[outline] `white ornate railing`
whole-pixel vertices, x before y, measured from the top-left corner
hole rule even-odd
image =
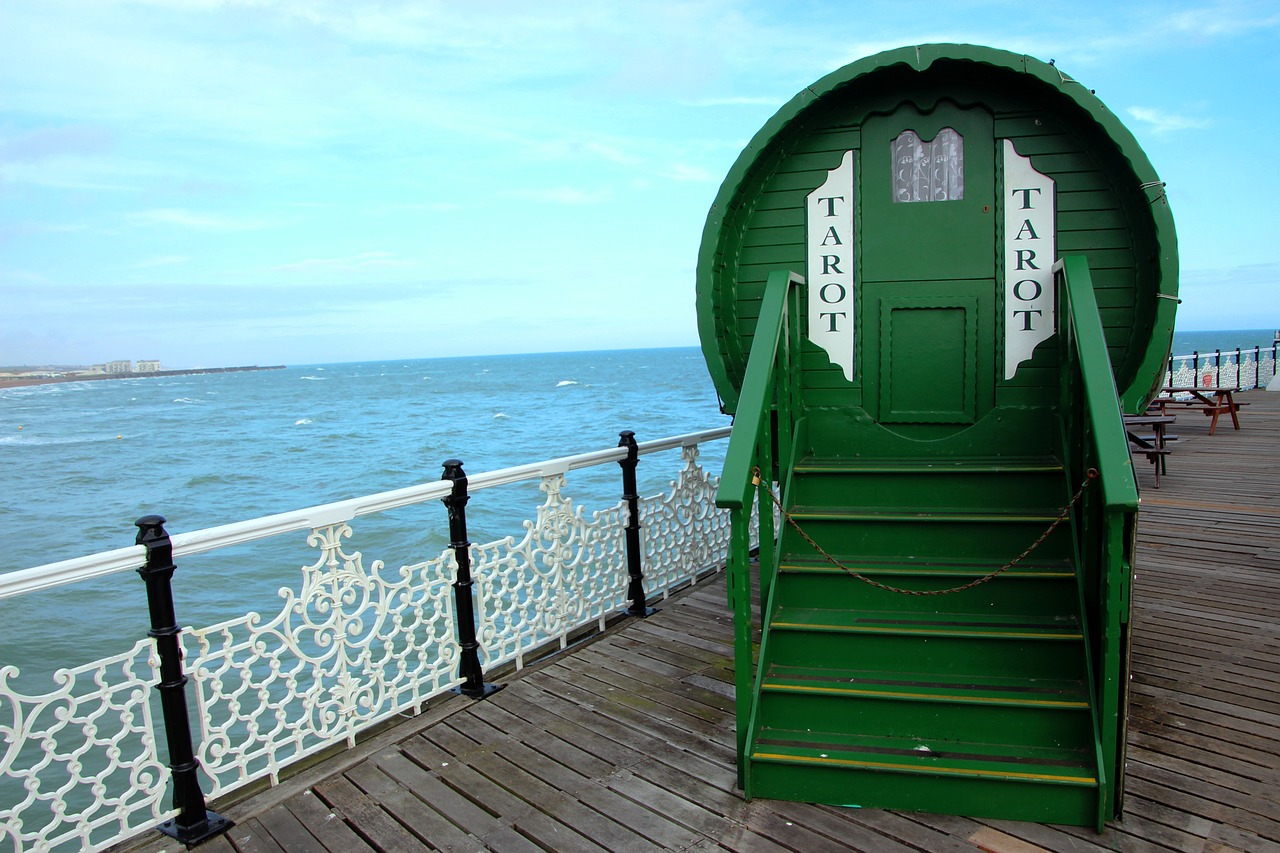
[[[1227,387],[1243,390],[1266,387],[1276,373],[1277,357],[1277,346],[1257,347],[1207,353],[1195,353],[1171,357],[1166,372],[1165,386],[1183,388]]]
[[[283,589],[281,611],[264,617],[255,612],[208,627],[183,629],[179,638],[198,719],[194,737],[204,790],[213,799],[265,777],[275,784],[289,764],[338,743],[354,744],[361,730],[398,715],[419,713],[431,699],[460,685],[454,550],[392,569],[350,547],[357,516],[444,498],[453,484],[442,481],[171,537],[174,559],[301,530],[316,555],[296,589]],[[102,849],[178,816],[162,802],[171,782],[155,688],[161,669],[151,640],[143,640],[126,653],[55,672],[50,688],[17,690],[18,666],[0,665],[0,853]],[[469,477],[470,493],[523,481],[537,481],[545,498],[521,535],[470,547],[481,659],[486,667],[523,663],[532,651],[560,644],[592,624],[600,628],[627,603],[626,502],[587,514],[565,494],[571,470],[622,461],[628,451],[616,448]],[[728,428],[639,444],[639,455],[680,450],[682,467],[666,492],[639,501],[644,593],[652,599],[722,567],[728,548],[728,518],[713,506],[718,481],[699,466],[699,444],[728,437]],[[0,600],[141,567],[148,551],[142,545],[0,575]]]

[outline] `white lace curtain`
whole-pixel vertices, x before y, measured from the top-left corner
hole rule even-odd
[[[893,194],[895,202],[921,202],[958,200],[964,198],[963,139],[957,131],[949,127],[941,130],[931,142],[923,142],[915,131],[905,130],[892,142]]]

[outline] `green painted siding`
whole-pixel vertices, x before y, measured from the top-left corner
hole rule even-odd
[[[1028,74],[1033,61],[990,50],[1001,61],[961,62],[939,59],[920,71],[890,62],[861,73],[830,75],[818,101],[802,92],[757,136],[726,181],[708,223],[699,270],[700,324],[711,370],[730,409],[734,403],[759,310],[758,305],[767,274],[782,267],[804,273],[804,200],[849,149],[858,152],[856,164],[858,193],[865,192],[862,124],[910,99],[927,108],[943,97],[962,106],[981,105],[992,111],[996,139],[1011,138],[1019,154],[1030,157],[1034,168],[1057,182],[1058,254],[1084,253],[1093,271],[1108,347],[1120,387],[1151,381],[1136,374],[1160,357],[1154,354],[1171,334],[1171,312],[1160,313],[1155,293],[1177,293],[1172,247],[1161,247],[1160,234],[1172,242],[1172,223],[1162,202],[1154,206],[1140,184],[1155,177],[1134,171],[1149,167],[1129,139],[1115,141],[1100,122],[1119,125],[1085,90],[1043,66]],[[816,405],[860,404],[862,363],[852,389],[821,351],[804,354],[806,398]],[[998,383],[997,397],[1022,404],[1036,399],[1051,400],[1047,344],[1011,381]],[[862,201],[859,197],[854,229],[863,235]],[[861,289],[863,252],[858,251],[858,285]]]

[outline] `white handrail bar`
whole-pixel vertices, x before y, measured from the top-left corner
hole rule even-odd
[[[309,530],[349,521],[358,516],[390,510],[446,496],[453,486],[450,481],[443,480],[174,535],[172,539],[174,557],[196,554],[299,530]],[[145,558],[145,548],[136,545],[0,574],[0,600],[92,579],[141,567]],[[627,448],[617,447],[507,468],[468,477],[469,490],[476,490],[523,481],[620,460],[626,457]],[[731,428],[723,427],[638,443],[638,453],[642,455],[728,438]]]

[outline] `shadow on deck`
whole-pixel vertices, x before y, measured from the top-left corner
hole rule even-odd
[[[1280,394],[1255,392],[1239,396],[1252,404],[1241,413],[1242,430],[1208,435],[1208,418],[1179,415],[1177,442],[1158,491],[1142,456],[1134,461],[1143,488],[1134,618],[1133,671],[1125,816],[1099,836],[1089,829],[758,800],[746,804],[735,788],[731,624],[722,574],[674,598],[647,620],[628,621],[586,645],[503,680],[508,687],[484,702],[454,698],[250,800],[218,810],[239,824],[226,836],[202,845],[201,851],[528,850],[942,851],[1125,850],[1280,851],[1280,506],[1276,503],[1280,437]],[[175,849],[155,839],[136,850]]]

